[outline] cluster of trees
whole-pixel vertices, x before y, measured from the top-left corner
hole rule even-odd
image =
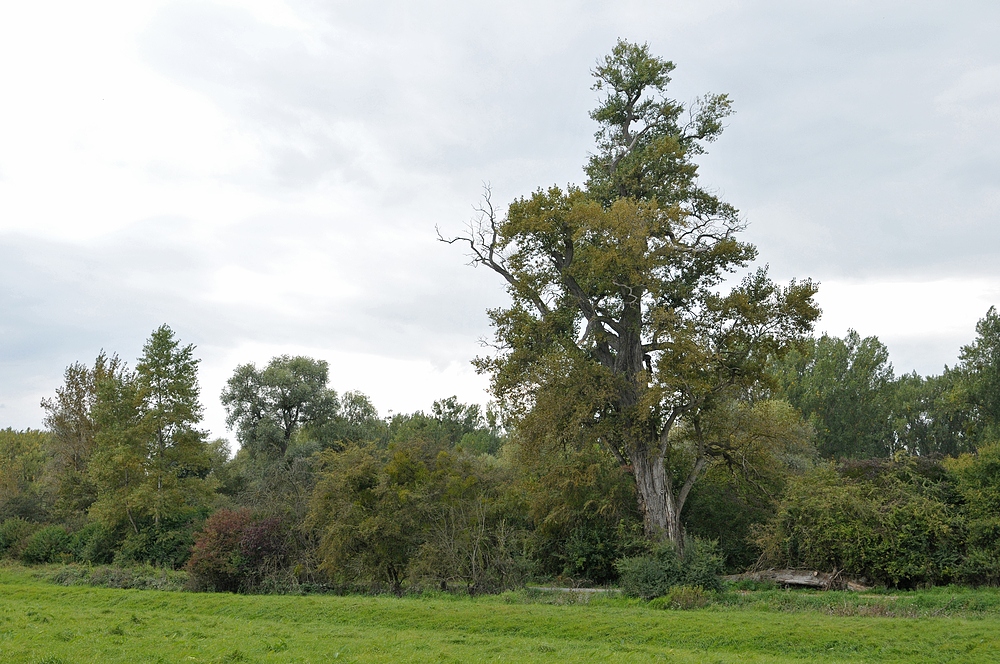
[[[812,300],[817,288],[810,281],[776,285],[762,268],[747,275],[734,289],[722,290],[724,279],[756,258],[756,248],[736,238],[742,226],[737,210],[700,185],[694,158],[719,136],[732,105],[726,95],[707,95],[688,107],[664,95],[673,64],[651,55],[646,46],[620,42],[595,70],[595,89],[607,94],[590,116],[598,122],[597,149],[585,169],[589,177],[585,187],[550,188],[511,202],[505,219],[499,219],[489,201],[467,235],[449,240],[468,245],[474,263],[486,266],[505,279],[513,305],[490,312],[501,353],[478,361],[479,369],[491,373],[493,394],[504,411],[521,423],[525,444],[600,445],[634,478],[645,534],[651,540],[666,539],[683,549],[683,510],[693,486],[715,459],[741,455],[748,440],[730,430],[732,412],[765,377],[768,362],[810,330],[820,311]]]
[[[889,362],[887,348],[875,337],[862,338],[852,330],[842,339],[825,335],[817,339],[809,339],[784,357],[775,369],[779,395],[800,410],[815,427],[817,448],[824,456],[858,458],[891,456],[900,452],[918,455],[955,455],[974,451],[983,443],[1000,438],[1000,363],[1000,317],[992,307],[977,325],[975,342],[962,348],[957,365],[936,376],[922,377],[914,373],[896,377]]]
[[[946,583],[997,584],[1000,580],[1000,444],[993,442],[957,457],[903,457],[842,462],[836,465],[820,465],[790,482],[774,517],[758,531],[757,542],[762,548],[762,564],[837,571],[881,585],[907,587]]]
[[[523,504],[511,490],[511,469],[497,460],[503,438],[495,418],[452,397],[435,402],[431,413],[400,414],[383,420],[363,393],[339,394],[328,386],[328,364],[306,357],[277,356],[261,370],[250,364],[237,367],[221,396],[241,448],[232,458],[225,440],[210,440],[199,427],[201,412],[193,347],[182,345],[166,325],[153,332],[133,371],[116,356],[99,355],[93,365],[70,365],[54,398],[43,401],[48,431],[1,431],[0,553],[29,562],[145,563],[190,569],[195,586],[224,590],[281,589],[300,582],[401,589],[404,583],[458,584],[476,592],[509,586],[522,578]]]
[[[757,249],[737,238],[742,224],[736,209],[699,184],[695,160],[720,133],[732,107],[726,95],[707,95],[686,106],[664,94],[674,65],[650,54],[648,47],[621,41],[593,72],[603,101],[590,115],[599,125],[584,187],[550,187],[513,201],[501,217],[488,196],[466,234],[441,240],[466,246],[473,263],[492,270],[505,281],[512,305],[490,311],[498,352],[476,362],[492,378],[492,396],[512,424],[512,445],[538,489],[532,496],[551,496],[546,504],[532,498],[536,525],[566,528],[565,547],[547,559],[589,560],[581,551],[605,552],[612,560],[632,545],[622,526],[630,515],[641,520],[645,543],[667,542],[682,559],[689,534],[718,540],[731,568],[751,564],[782,531],[775,526],[786,490],[797,476],[823,460],[971,454],[995,436],[999,329],[994,309],[978,325],[978,341],[963,350],[960,365],[938,377],[894,376],[885,347],[876,338],[809,336],[820,313],[813,300],[817,287],[809,281],[777,285],[760,269],[727,290],[729,275],[749,267]],[[584,536],[564,511],[575,500],[593,512]],[[614,499],[624,493],[637,499],[634,511]],[[623,493],[614,482],[630,478]],[[771,540],[758,533],[771,524]],[[903,577],[879,577],[898,584]]]
[[[896,376],[878,338],[811,336],[818,310],[812,281],[775,284],[764,270],[748,270],[757,250],[737,237],[743,226],[736,209],[699,184],[695,159],[720,134],[731,107],[726,95],[708,95],[687,106],[665,96],[672,64],[650,54],[646,46],[620,42],[593,72],[604,99],[592,115],[600,127],[584,186],[541,189],[497,212],[488,196],[466,235],[441,240],[466,246],[474,261],[506,281],[511,305],[491,311],[496,352],[475,362],[492,380],[493,411],[442,399],[430,411],[382,418],[364,394],[331,390],[327,363],[304,357],[276,357],[264,367],[238,366],[221,396],[239,452],[201,432],[196,358],[165,325],[152,334],[133,370],[116,356],[99,355],[92,367],[74,363],[46,408],[46,430],[0,434],[0,552],[27,560],[140,561],[189,569],[197,586],[222,590],[276,590],[303,583],[369,588],[460,587],[474,593],[502,589],[536,576],[615,582],[648,597],[675,583],[706,585],[723,566],[734,571],[761,563],[834,569],[891,585],[1000,580],[1000,318],[991,308],[956,366],[935,377]]]
[[[134,368],[102,352],[91,365],[72,364],[54,397],[44,401],[47,431],[0,431],[0,554],[30,562],[149,563],[190,569],[194,584],[204,589],[278,591],[303,583],[363,588],[445,587],[483,593],[517,585],[532,576],[609,583],[629,569],[661,579],[671,567],[652,563],[686,556],[684,549],[648,537],[634,474],[599,440],[567,436],[578,413],[540,404],[506,430],[494,414],[449,398],[435,402],[431,411],[382,418],[364,394],[331,390],[326,363],[306,357],[275,357],[264,367],[238,366],[221,396],[241,449],[232,457],[224,440],[211,440],[198,428],[201,412],[194,352],[164,326],[153,332]],[[936,377],[895,376],[883,345],[874,337],[804,337],[785,355],[772,357],[755,387],[719,405],[700,423],[705,439],[727,441],[693,482],[681,520],[687,547],[707,551],[698,564],[718,559],[730,572],[761,564],[835,570],[892,586],[955,582],[1000,583],[1000,456],[995,405],[1000,398],[1000,317],[992,308],[978,324],[976,340],[961,350],[959,363]],[[698,450],[677,432],[678,453],[664,462],[685,472]]]

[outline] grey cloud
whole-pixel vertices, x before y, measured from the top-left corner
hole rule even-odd
[[[358,180],[372,188],[386,187],[383,160],[396,170],[430,169],[448,175],[457,169],[526,158],[550,159],[569,145],[574,180],[592,129],[585,114],[568,115],[561,108],[568,100],[589,104],[589,56],[581,62],[576,53],[561,53],[544,64],[550,75],[536,71],[531,57],[541,49],[509,49],[510,34],[492,43],[501,27],[489,25],[489,11],[471,11],[464,2],[446,6],[455,11],[446,22],[422,5],[403,3],[394,6],[347,12],[343,6],[325,10],[321,25],[307,35],[288,29],[263,26],[246,13],[203,5],[170,5],[151,25],[143,42],[147,60],[179,81],[196,88],[244,122],[250,122],[269,145],[276,180],[305,187],[329,176]],[[579,132],[566,133],[566,125],[578,127]]]
[[[355,233],[350,239],[325,227],[321,219],[257,219],[190,240],[184,220],[150,220],[83,245],[8,234],[0,235],[0,309],[5,313],[0,323],[0,401],[16,426],[39,424],[38,400],[54,391],[63,368],[73,361],[90,362],[101,348],[131,361],[152,329],[166,321],[183,340],[216,352],[247,340],[263,343],[303,345],[403,359],[427,359],[442,367],[453,361],[466,361],[474,354],[476,339],[486,334],[485,306],[501,300],[499,285],[486,274],[463,267],[461,253],[434,241],[430,234],[405,246],[382,245],[378,234]],[[293,284],[283,284],[276,293],[249,291],[231,303],[210,298],[214,275],[227,266],[239,267],[264,284],[281,282],[288,270],[318,254],[330,259],[318,272],[324,283],[304,283],[299,293]]]
[[[223,229],[201,229],[182,219],[149,219],[102,239],[80,244],[0,234],[0,364],[5,417],[16,410],[14,395],[52,391],[65,364],[90,359],[102,346],[133,359],[151,328],[168,321],[185,340],[219,353],[245,340],[317,346],[447,363],[475,353],[475,339],[488,333],[484,309],[504,301],[501,286],[487,271],[468,269],[459,249],[434,242],[434,223],[457,232],[486,180],[492,183],[497,204],[552,183],[579,182],[595,128],[586,113],[596,101],[588,71],[619,36],[642,41],[678,65],[670,93],[684,101],[708,91],[732,93],[738,111],[704,160],[703,179],[748,216],[750,238],[778,277],[999,275],[1000,214],[1000,6],[987,2],[856,2],[846,3],[756,2],[353,3],[292,1],[306,28],[267,26],[245,11],[203,3],[168,3],[138,40],[144,62],[180,86],[200,92],[258,144],[268,160],[228,175],[226,183],[272,199],[275,208]],[[238,268],[267,284],[308,260],[324,261],[309,289],[254,293],[249,285],[234,302],[210,300],[210,288],[223,268]],[[338,212],[302,213],[293,205],[298,196],[319,194],[341,202]],[[908,341],[899,346],[905,359],[941,353],[941,340]]]
[[[400,204],[428,185],[451,197],[483,178],[519,194],[546,184],[579,181],[594,127],[585,115],[593,102],[588,69],[618,36],[643,39],[678,64],[673,93],[687,100],[707,90],[731,92],[739,111],[705,163],[706,183],[718,186],[752,221],[750,234],[779,272],[802,275],[819,268],[823,275],[905,274],[917,271],[987,271],[998,256],[982,247],[999,241],[997,123],[1000,47],[994,37],[1000,9],[988,3],[960,3],[946,9],[935,3],[886,2],[809,5],[793,2],[715,3],[693,11],[679,3],[627,3],[617,12],[586,3],[556,3],[550,11],[518,3],[490,6],[456,2],[304,3],[293,4],[313,26],[305,33],[262,25],[246,13],[204,5],[170,5],[147,31],[146,56],[181,82],[194,86],[269,137],[273,177],[284,186],[310,186],[330,176],[368,188],[386,204]],[[780,203],[800,221],[769,219],[765,213]],[[810,241],[809,226],[821,232]]]
[[[933,275],[995,273],[1000,226],[996,225],[999,127],[980,126],[972,150],[962,145],[954,118],[978,114],[974,107],[992,101],[992,94],[979,97],[980,85],[972,96],[948,95],[957,82],[986,63],[1000,61],[1000,46],[993,37],[1000,13],[994,5],[966,3],[946,9],[932,4],[867,3],[862,5],[780,5],[790,11],[782,20],[760,15],[755,4],[741,12],[746,24],[743,62],[721,57],[714,71],[724,70],[739,109],[727,133],[707,160],[706,176],[721,184],[752,221],[749,237],[758,242],[764,255],[783,273],[819,276]],[[768,218],[774,206],[784,206],[793,218]],[[956,99],[949,118],[942,114],[943,99]]]

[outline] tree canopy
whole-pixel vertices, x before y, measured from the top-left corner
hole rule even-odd
[[[328,387],[328,366],[326,362],[300,356],[294,357],[285,355],[273,358],[262,371],[252,364],[240,365],[228,381],[221,398],[227,412],[227,424],[235,431],[242,446],[251,454],[283,456],[293,439],[293,435],[303,427],[310,427],[319,432],[336,418],[340,405],[336,392]],[[360,404],[355,404],[356,409],[364,407]]]
[[[620,41],[594,71],[596,89],[606,96],[590,116],[598,122],[597,149],[587,166],[587,186],[551,187],[512,202],[501,218],[489,198],[467,235],[445,241],[466,243],[475,263],[487,266],[506,280],[512,306],[491,311],[499,354],[477,360],[479,369],[492,375],[493,396],[539,440],[550,435],[573,441],[598,441],[635,477],[647,535],[682,543],[680,512],[692,486],[711,458],[729,454],[729,441],[712,436],[706,423],[715,408],[762,378],[769,358],[808,330],[819,313],[812,299],[816,287],[809,280],[779,287],[759,268],[726,292],[724,281],[757,257],[755,247],[736,238],[743,225],[735,209],[700,185],[694,160],[719,135],[731,104],[725,95],[706,95],[689,108],[665,95],[673,64],[651,55],[647,46]]]
[[[197,377],[198,360],[193,357],[194,345],[182,346],[168,326],[164,325],[155,330],[145,345],[135,371],[106,372],[96,387],[94,420],[98,430],[90,474],[97,486],[98,496],[89,511],[110,528],[127,522],[137,535],[147,518],[155,531],[182,515],[207,504],[214,486],[205,479],[211,466],[206,434],[197,428],[202,412]]]
[[[776,367],[780,395],[801,411],[815,427],[819,452],[828,457],[866,458],[875,456],[887,457],[897,448],[893,426],[895,379],[887,348],[875,337],[862,337],[852,329],[843,339],[824,334],[817,339],[810,339],[793,350]]]

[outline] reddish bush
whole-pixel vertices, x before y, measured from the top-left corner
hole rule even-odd
[[[197,589],[234,592],[254,590],[267,576],[285,567],[289,559],[288,549],[289,543],[287,531],[281,519],[275,517],[255,519],[249,510],[243,509],[236,511],[221,509],[210,516],[201,532],[197,536],[187,568],[191,575],[192,583]]]
[[[197,589],[236,592],[242,587],[244,574],[241,545],[245,532],[252,522],[251,512],[245,509],[236,511],[221,509],[212,514],[207,520],[202,531],[196,534],[191,557],[186,566]]]
[[[251,522],[245,528],[240,543],[240,554],[242,559],[244,576],[254,585],[266,575],[286,565],[288,558],[288,541],[287,532],[281,520],[275,516]]]

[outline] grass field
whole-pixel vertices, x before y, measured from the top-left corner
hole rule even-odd
[[[358,596],[246,596],[57,585],[35,578],[38,573],[13,566],[0,569],[0,661],[41,663],[102,662],[385,662],[402,661],[461,662],[491,661],[726,662],[1000,662],[1000,595],[994,590],[943,589],[903,594],[798,593],[785,591],[731,592],[709,607],[688,611],[655,609],[644,603],[616,597],[577,598],[573,595],[520,592],[497,597],[474,598],[440,595],[402,598]]]

